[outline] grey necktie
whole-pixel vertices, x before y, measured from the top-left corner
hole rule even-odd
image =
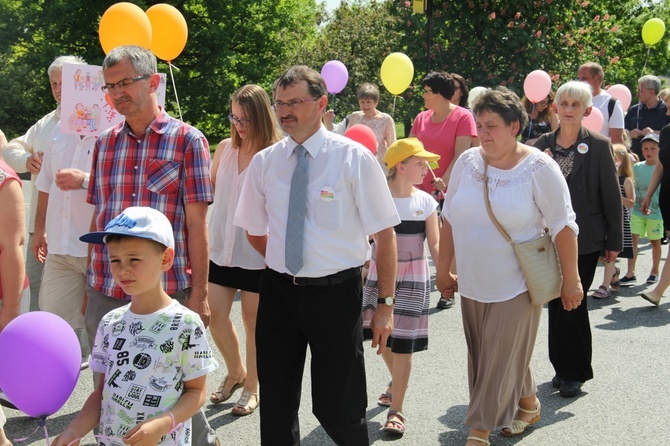
[[[303,254],[304,226],[306,210],[308,174],[307,169],[307,150],[301,145],[297,145],[294,150],[297,156],[297,163],[291,179],[291,183],[285,244],[285,264],[288,270],[294,275],[303,268]]]

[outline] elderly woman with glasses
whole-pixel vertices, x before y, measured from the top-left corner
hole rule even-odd
[[[227,369],[227,374],[218,388],[210,397],[211,403],[218,404],[229,399],[238,388],[243,388],[242,395],[232,409],[232,415],[243,416],[252,413],[259,404],[255,338],[255,325],[259,296],[259,279],[264,266],[264,259],[247,240],[245,231],[232,223],[247,167],[256,153],[281,139],[267,93],[258,85],[246,85],[237,90],[231,97],[231,113],[228,117],[231,124],[231,138],[224,140],[217,146],[212,164],[211,179],[215,193],[209,225],[210,257],[208,288],[211,317],[210,329],[213,339],[224,359]],[[237,290],[241,290],[242,315],[246,334],[246,368],[242,361],[237,332],[229,316]]]
[[[543,134],[556,130],[559,124],[558,118],[553,109],[554,95],[553,91],[551,91],[544,99],[537,103],[532,103],[525,95],[522,99],[522,103],[529,118],[529,123],[527,127],[522,130],[521,137],[521,142],[532,146],[536,140]]]
[[[623,247],[623,223],[622,202],[617,172],[609,139],[584,127],[581,122],[592,111],[592,93],[589,84],[570,80],[557,90],[554,106],[560,121],[558,129],[539,138],[534,145],[552,156],[558,164],[570,190],[571,200],[579,228],[578,245],[578,266],[583,290],[587,292],[591,286],[601,252],[606,262],[614,262]],[[568,311],[556,300],[548,303],[549,326],[549,358],[556,372],[551,385],[559,389],[561,397],[574,397],[578,395],[584,382],[593,378],[592,361],[592,339],[587,304],[585,298],[583,304],[573,311]]]

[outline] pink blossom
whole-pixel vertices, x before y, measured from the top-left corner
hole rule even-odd
[[[590,4],[590,2],[589,1],[585,1],[581,3],[581,6],[584,8],[588,7]]]
[[[596,15],[593,20],[595,22],[599,22],[600,20],[600,15]]]
[[[496,18],[496,14],[497,13],[493,12],[489,14],[489,18],[491,19],[495,19]]]
[[[512,21],[510,21],[507,26],[509,28],[514,28],[514,22]]]
[[[407,21],[407,26],[410,27],[412,26],[412,21],[410,20]]]
[[[549,5],[551,4],[553,0],[546,0],[546,4]]]
[[[525,23],[521,23],[520,25],[519,23],[519,28],[524,29],[526,25]]]
[[[612,64],[616,64],[620,59],[620,57],[618,56],[615,57],[610,60],[610,61]]]
[[[619,27],[620,26],[617,25],[613,26],[610,30],[610,32],[617,32],[619,31]]]
[[[556,81],[559,79],[560,75],[561,74],[555,74],[551,76],[551,80],[555,82]]]
[[[411,7],[411,2],[409,1],[405,1],[404,4],[404,6],[408,8]]]
[[[605,14],[603,17],[604,22],[605,21],[608,21],[610,17],[609,14]]]
[[[538,30],[536,34],[535,33],[536,38],[540,38],[542,34],[542,31],[540,30]]]
[[[514,15],[515,20],[519,20],[521,16],[521,13],[520,12],[516,12],[515,17]]]

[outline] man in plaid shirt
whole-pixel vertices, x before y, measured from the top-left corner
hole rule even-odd
[[[175,259],[173,267],[163,275],[163,287],[168,294],[199,314],[206,327],[209,323],[210,313],[207,297],[207,284],[209,253],[206,217],[208,205],[213,199],[210,177],[210,158],[208,142],[200,131],[168,115],[157,103],[155,93],[161,80],[157,72],[156,57],[148,50],[135,46],[122,46],[110,51],[103,62],[104,90],[109,96],[116,110],[125,117],[125,122],[103,132],[95,144],[87,201],[96,206],[90,231],[102,231],[113,218],[129,206],[146,206],[159,210],[167,216],[173,226],[175,242]],[[113,280],[104,245],[95,245],[91,253],[91,261],[88,271],[87,301],[85,323],[91,346],[100,320],[110,311],[127,304],[129,298]],[[193,419],[193,446],[219,444],[201,410]]]

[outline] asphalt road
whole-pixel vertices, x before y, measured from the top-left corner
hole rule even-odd
[[[500,436],[498,430],[490,437],[493,445],[623,445],[670,444],[670,436],[667,431],[670,405],[670,346],[670,303],[664,299],[659,307],[654,307],[637,295],[649,286],[639,281],[637,286],[622,289],[607,300],[588,299],[593,335],[593,365],[595,378],[585,384],[581,396],[568,399],[560,397],[550,384],[553,372],[547,353],[547,320],[545,308],[533,359],[533,366],[539,385],[539,397],[542,403],[542,419],[523,436],[511,439]],[[428,351],[416,354],[404,409],[407,431],[401,439],[391,438],[380,432],[387,410],[376,405],[376,400],[390,378],[383,363],[367,343],[366,360],[369,405],[367,415],[371,443],[394,442],[399,445],[463,445],[468,432],[464,422],[468,398],[465,345],[459,304],[448,310],[434,310],[439,295],[435,292],[431,294],[430,339]],[[206,404],[205,413],[223,445],[259,445],[259,413],[241,418],[232,416],[230,412],[239,392],[230,401],[217,406]],[[53,439],[79,411],[92,388],[91,371],[83,371],[74,393],[62,409],[47,419],[47,429]],[[311,412],[311,398],[308,361],[306,366],[300,415],[302,446],[333,445]],[[8,419],[6,431],[10,440],[26,436],[37,428],[36,421],[14,410],[5,410]],[[637,278],[647,278],[651,263],[650,247],[643,242],[637,268]],[[222,357],[217,353],[220,368],[208,376],[208,389],[215,389],[226,373]],[[41,429],[22,444],[30,445],[47,444]],[[239,301],[233,305],[233,318],[238,329],[242,327]],[[603,275],[599,266],[592,290],[597,288]],[[90,435],[82,444],[93,445],[95,440]],[[667,254],[667,246],[663,246],[663,262]],[[4,357],[2,366],[11,366]],[[241,343],[245,335],[240,331]]]

